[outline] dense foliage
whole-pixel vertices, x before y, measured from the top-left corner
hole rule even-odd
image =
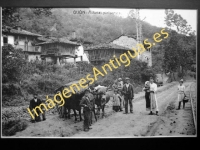
[[[135,20],[129,17],[128,18],[124,18],[109,14],[105,15],[93,14],[84,14],[80,15],[72,13],[77,9],[61,9],[56,8],[51,10],[52,14],[47,16],[47,15],[35,15],[35,9],[25,8],[21,8],[17,11],[21,19],[18,23],[20,25],[24,28],[32,32],[38,33],[44,35],[50,35],[58,37],[67,37],[71,36],[72,32],[74,31],[76,32],[76,36],[79,40],[90,41],[95,44],[108,42],[122,34],[127,34],[131,35],[136,34]],[[160,31],[160,29],[149,24],[145,22],[142,22],[143,28],[144,37],[151,38],[155,32]],[[85,10],[87,9],[82,9]]]
[[[73,13],[74,9],[69,9],[33,8],[9,8],[7,7],[2,9],[2,19],[3,27],[10,26],[20,25],[22,28],[32,32],[44,35],[49,35],[57,37],[71,37],[74,30],[76,33],[76,38],[80,40],[93,42],[93,44],[106,43],[116,38],[122,34],[126,34],[131,35],[136,34],[135,20],[129,17],[124,18],[113,15],[84,14],[80,15]],[[74,80],[78,80],[87,74],[92,72],[92,65],[84,62],[77,64],[76,67],[70,64],[66,64],[62,66],[40,62],[26,62],[23,54],[20,49],[16,50],[10,45],[2,47],[2,86],[3,102],[8,101],[10,105],[13,99],[19,100],[21,98],[17,97],[11,98],[11,96],[20,96],[25,100],[29,99],[29,94],[32,94],[36,92],[43,95],[53,93],[56,88],[64,84]],[[175,72],[181,68],[183,69],[178,73],[180,77],[184,75],[184,70],[190,69],[190,62],[195,61],[196,53],[196,37],[185,20],[179,15],[170,10],[166,12],[166,24],[170,27],[176,27],[179,31],[168,30],[169,34],[168,38],[152,48],[152,67],[148,67],[146,63],[135,60],[132,60],[129,67],[122,67],[114,70],[108,74],[105,78],[100,78],[95,84],[100,83],[107,86],[114,83],[112,82],[119,77],[125,78],[126,76],[130,77],[132,83],[134,83],[136,87],[142,84],[156,73],[169,72]],[[145,22],[142,22],[143,37],[151,39],[155,32],[160,31],[160,28],[151,25]]]
[[[12,45],[8,44],[10,45],[4,46],[2,48],[2,73],[3,71],[2,77],[2,81],[3,83],[10,82],[15,82],[20,81],[22,76],[21,76],[23,71],[23,67],[25,63],[24,55],[21,49],[19,49],[15,50],[12,46]]]
[[[171,72],[176,72],[176,70],[179,74],[179,77],[183,77],[185,74],[186,70],[191,69],[191,64],[196,61],[196,37],[194,33],[191,29],[190,25],[188,25],[186,20],[184,20],[181,16],[177,14],[172,10],[166,10],[166,14],[165,21],[167,26],[171,28],[175,26],[177,28],[177,32],[170,29],[168,29],[169,35],[170,35],[168,39],[161,44],[164,50],[163,62],[162,66],[166,72],[170,71]]]

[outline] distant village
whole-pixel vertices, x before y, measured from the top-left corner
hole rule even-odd
[[[3,30],[1,45],[4,46],[7,44],[11,44],[15,49],[21,48],[25,55],[25,59],[30,62],[37,61],[41,61],[50,62],[59,65],[63,65],[67,63],[73,63],[75,64],[79,62],[84,61],[90,63],[94,65],[101,64],[107,62],[110,58],[114,56],[119,57],[119,55],[127,51],[137,47],[137,41],[135,35],[127,35],[123,34],[110,41],[106,43],[103,43],[96,45],[89,41],[79,41],[76,37],[76,32],[74,31],[72,32],[70,37],[58,38],[51,36],[46,36],[30,32],[23,29],[19,26],[11,28],[10,26],[6,31]],[[152,66],[152,62],[151,49],[149,49],[140,55],[138,59],[148,63],[148,66]]]

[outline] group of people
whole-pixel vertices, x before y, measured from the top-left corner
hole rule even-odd
[[[122,78],[120,78],[113,83],[112,87],[114,92],[113,97],[113,110],[117,112],[119,111],[123,111],[124,106],[125,108],[125,113],[123,114],[128,114],[128,103],[130,106],[130,113],[133,113],[133,106],[132,102],[134,98],[134,88],[132,84],[130,82],[130,78],[126,77],[125,79],[125,83],[124,84]],[[148,111],[150,111],[149,115],[153,115],[154,114],[158,115],[158,111],[159,111],[158,107],[157,96],[156,98],[157,85],[154,81],[153,77],[150,77],[150,80],[145,82],[145,86],[142,91],[145,91],[146,109]],[[87,131],[92,128],[90,127],[92,123],[92,114],[94,105],[91,100],[90,96],[94,96],[89,89],[86,89],[84,98],[80,101],[80,106],[83,107],[84,121],[84,131]],[[183,102],[183,109],[185,106],[185,101],[182,100],[185,98],[185,87],[183,84],[183,79],[180,80],[180,84],[178,87],[178,107],[177,109],[179,110],[181,106],[181,102]],[[29,105],[30,110],[32,110],[37,106],[39,106],[42,102],[37,96],[37,94],[34,94],[34,98],[30,101],[30,107]],[[41,121],[41,113],[39,112],[38,111],[39,116],[35,116],[35,119],[32,119],[32,122],[39,121]],[[45,113],[45,109],[42,115],[42,119],[46,121]],[[100,88],[101,88],[100,84],[99,86],[95,87],[94,91]]]
[[[116,111],[123,111],[122,106],[122,104],[125,108],[125,114],[129,113],[128,112],[128,103],[130,106],[130,113],[133,113],[133,106],[132,102],[134,98],[134,88],[132,84],[130,82],[130,78],[126,77],[128,78],[125,78],[125,84],[123,84],[123,82],[121,78],[120,78],[116,81],[115,82],[112,87],[114,91],[113,102],[113,110]],[[154,81],[153,77],[150,77],[150,81],[146,81],[145,84],[145,88],[144,86],[143,91],[145,91],[146,106],[146,110],[151,112],[149,114],[149,115],[153,115],[154,113],[152,112],[156,111],[156,115],[158,115],[158,110],[159,112],[158,105],[156,96],[157,86],[157,85]]]
[[[125,80],[125,84],[123,84],[123,82],[122,78],[120,78],[117,80],[115,82],[112,86],[114,92],[113,99],[113,110],[117,112],[118,111],[123,111],[123,107],[125,107],[125,114],[128,114],[128,102],[130,106],[130,113],[133,113],[133,108],[132,101],[134,98],[134,90],[133,86],[130,82],[130,78],[126,77]]]
[[[151,115],[153,114],[153,110],[156,110],[156,115],[158,115],[158,110],[159,112],[158,105],[156,95],[157,88],[157,84],[153,83],[153,79],[154,78],[150,77],[150,81],[146,81],[145,83],[145,87],[143,89],[145,92],[146,106],[146,110],[151,112],[148,114]],[[183,110],[185,107],[185,103],[186,103],[185,99],[187,99],[187,97],[185,93],[185,86],[183,84],[183,79],[181,79],[179,83],[181,83],[178,86],[178,106],[177,110],[180,110],[181,104],[183,101]]]
[[[150,77],[150,81],[146,81],[145,84],[145,88],[144,86],[143,91],[145,91],[146,106],[146,110],[151,112],[149,114],[149,115],[153,115],[154,113],[152,112],[156,111],[156,115],[158,115],[158,110],[159,112],[158,106],[156,94],[157,89],[157,85],[158,84],[154,83],[154,81],[153,77]]]

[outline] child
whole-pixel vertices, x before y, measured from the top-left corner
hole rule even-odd
[[[183,84],[183,79],[180,80],[180,85],[178,87],[178,97],[179,105],[177,110],[180,110],[181,104],[181,103],[183,100],[185,93],[185,86]],[[185,106],[185,102],[183,102],[183,109]]]
[[[117,112],[120,110],[120,100],[122,100],[120,95],[118,94],[118,90],[116,89],[114,90],[113,101],[113,110]]]

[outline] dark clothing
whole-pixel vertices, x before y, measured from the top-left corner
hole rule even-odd
[[[150,96],[150,87],[149,86],[145,86],[144,90],[145,92],[146,108],[146,111],[150,111],[151,109],[150,103],[151,105]]]
[[[91,124],[91,116],[92,104],[91,106],[90,101],[88,97],[86,96],[84,96],[81,101],[80,103],[80,107],[81,105],[83,107],[84,121],[84,130],[87,129],[89,129],[89,127]]]
[[[134,112],[133,111],[132,99],[127,98],[125,97],[124,101],[125,99],[125,113],[128,113],[128,102],[130,106],[130,112]]]
[[[89,125],[91,126],[92,124],[92,111],[90,111],[90,117],[89,115],[90,119]]]
[[[84,116],[84,130],[86,129],[90,129],[89,128],[91,122],[90,117],[90,111],[85,111],[83,112]]]
[[[36,103],[34,99],[33,98],[30,102],[30,107],[29,105],[30,110],[34,109],[35,107],[40,105],[42,103],[40,99],[39,100],[38,98]]]
[[[130,112],[134,112],[133,111],[132,99],[134,98],[134,94],[133,85],[129,83],[128,89],[125,83],[122,90],[123,95],[124,93],[125,107],[125,113],[128,113],[128,102],[130,106]]]
[[[149,111],[150,111],[150,92],[145,92],[146,106],[146,110]]]
[[[123,95],[127,98],[129,99],[133,99],[134,98],[134,94],[133,85],[129,83],[128,90],[126,84],[124,84],[122,91]]]
[[[120,106],[113,106],[113,110],[116,112],[118,112],[120,110]]]
[[[38,106],[41,106],[39,105],[43,102],[39,99],[37,99],[36,103],[34,99],[33,98],[30,102],[30,104],[29,108],[32,112],[34,115],[35,119],[32,119],[32,121],[41,121],[41,113],[39,109],[36,109],[36,112],[38,113],[38,117],[36,114],[35,115],[33,109]],[[45,112],[45,111],[42,107],[43,112],[42,115],[42,119],[45,120],[46,119]]]

